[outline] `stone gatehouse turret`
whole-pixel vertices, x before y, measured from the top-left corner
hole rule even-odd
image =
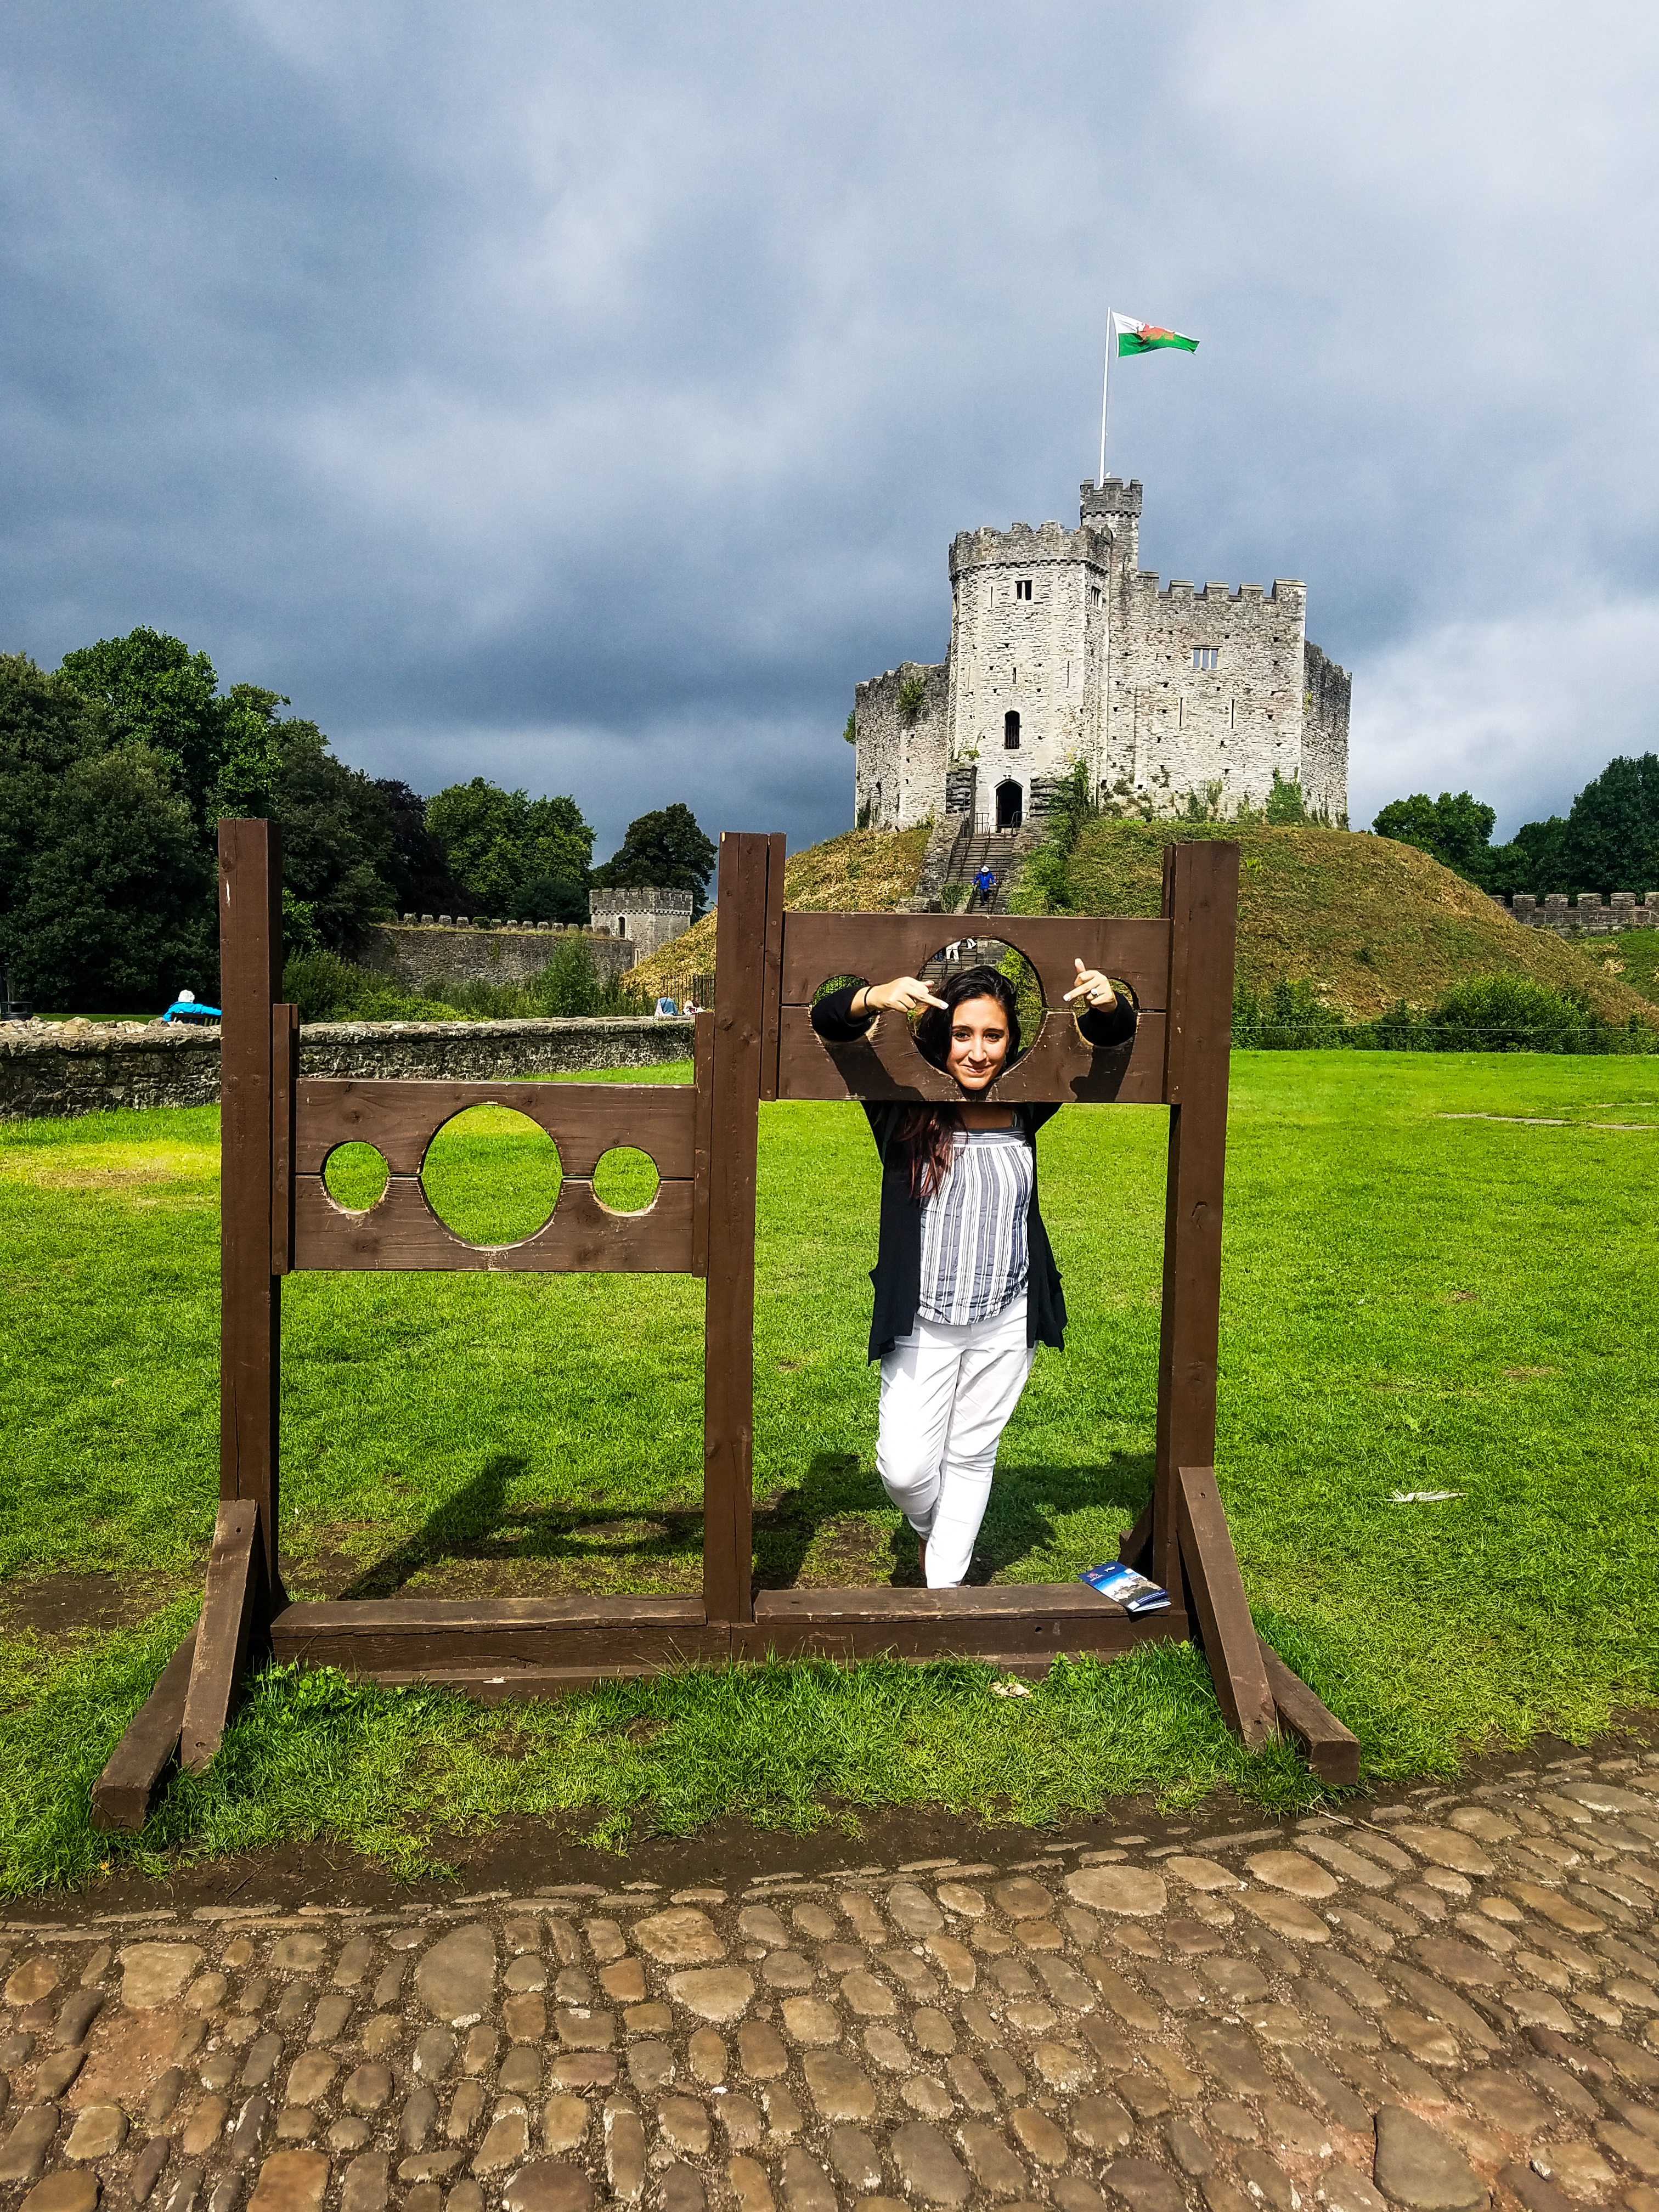
[[[598,888],[590,891],[591,929],[630,941],[635,946],[634,963],[647,958],[690,927],[694,903],[691,890],[649,886]]]
[[[1154,819],[1197,809],[1223,819],[1264,805],[1278,779],[1298,785],[1309,811],[1334,823],[1346,823],[1350,677],[1305,637],[1305,586],[1291,579],[1262,587],[1161,580],[1139,568],[1139,482],[1082,485],[1079,527],[1052,522],[961,532],[949,549],[952,610],[950,656],[943,665],[905,664],[856,688],[855,814],[860,824],[898,829],[948,811],[973,811],[978,826],[1012,828],[1043,812],[1056,787],[1083,765],[1091,792],[1107,811]]]

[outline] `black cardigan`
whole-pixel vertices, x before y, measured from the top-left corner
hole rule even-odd
[[[911,1195],[907,1166],[889,1152],[902,1101],[864,1102],[883,1167],[878,1261],[871,1276],[875,1295],[868,1358],[876,1360],[915,1328],[921,1296],[921,1202]],[[1017,1103],[1009,1108],[1032,1152],[1032,1181],[1028,1217],[1027,1340],[1061,1349],[1066,1315],[1060,1279],[1038,1207],[1035,1151],[1036,1131],[1060,1110],[1058,1103]],[[878,1016],[853,1017],[849,1010],[856,983],[824,996],[811,1011],[813,1029],[829,1046],[851,1042],[866,1034]],[[1121,1044],[1135,1033],[1134,1007],[1121,996],[1113,1010],[1088,1010],[1078,1018],[1085,1040],[1097,1048]]]

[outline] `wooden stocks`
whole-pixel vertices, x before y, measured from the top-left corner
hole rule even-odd
[[[752,1553],[753,1332],[757,1133],[766,1042],[776,1050],[776,1022],[767,1027],[769,983],[775,1007],[777,980],[767,951],[778,941],[782,896],[785,841],[781,836],[727,833],[720,840],[717,902],[717,961],[711,1089],[707,1120],[708,1143],[705,1368],[704,1599],[708,1622],[748,1622],[753,1619]]]
[[[273,1271],[275,1169],[273,1006],[280,988],[282,955],[280,832],[266,820],[224,820],[219,824],[222,1037],[222,1368],[220,1490],[221,1502],[249,1501],[258,1510],[258,1540],[264,1550],[264,1588],[273,1609],[286,1602],[276,1563],[279,1527],[278,1397],[279,1278]]]

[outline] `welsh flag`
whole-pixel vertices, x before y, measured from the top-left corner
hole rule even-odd
[[[1199,341],[1161,326],[1143,322],[1133,316],[1115,313],[1112,317],[1116,339],[1116,353],[1119,359],[1143,355],[1155,350],[1170,349],[1195,353]]]

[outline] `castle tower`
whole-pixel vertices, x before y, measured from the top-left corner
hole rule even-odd
[[[1083,761],[1092,773],[1097,758],[1108,658],[1109,606],[1114,542],[1109,530],[1086,524],[1072,532],[1050,520],[1036,531],[1018,523],[1006,533],[987,528],[957,535],[949,553],[953,606],[947,714],[948,749],[951,764],[976,763],[980,812],[999,827],[1013,829],[1041,811],[1043,793]]]

